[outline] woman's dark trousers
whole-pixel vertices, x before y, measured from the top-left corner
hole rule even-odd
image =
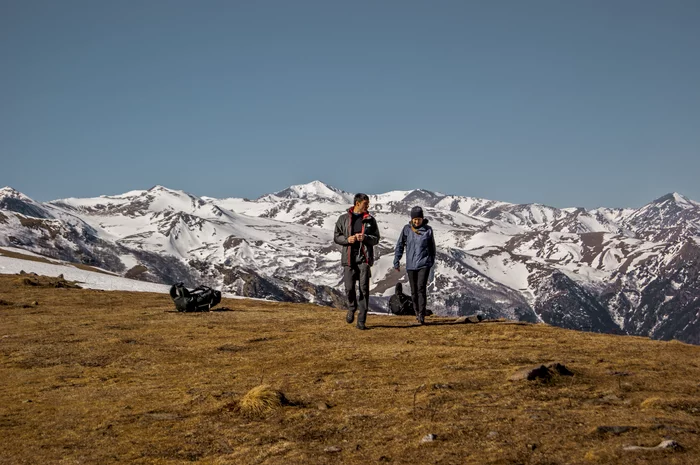
[[[426,314],[427,296],[427,284],[431,268],[427,267],[416,270],[407,270],[410,285],[414,311],[419,322],[423,323]]]

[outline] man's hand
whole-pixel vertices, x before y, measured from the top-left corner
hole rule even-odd
[[[357,233],[359,234],[356,234],[356,240],[360,242],[362,242],[364,239],[365,235],[361,233]]]
[[[401,265],[396,265],[398,266],[394,267],[394,269],[396,272],[400,272],[401,271],[400,266]]]
[[[352,244],[355,243],[356,239],[356,235],[352,235],[347,238],[348,242],[348,243]]]

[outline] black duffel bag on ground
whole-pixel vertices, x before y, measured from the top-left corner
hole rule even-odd
[[[191,291],[186,288],[183,283],[175,283],[170,290],[170,295],[174,302],[178,312],[196,312],[209,311],[221,301],[221,292],[206,286],[200,286]]]

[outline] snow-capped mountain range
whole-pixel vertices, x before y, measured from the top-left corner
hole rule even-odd
[[[700,204],[677,193],[668,194],[638,209],[560,209],[538,204],[517,204],[443,194],[420,189],[371,195],[370,211],[377,219],[382,236],[371,282],[373,308],[382,309],[398,281],[405,282],[405,276],[392,269],[394,245],[413,205],[422,206],[436,234],[438,257],[429,284],[429,307],[439,315],[461,315],[479,312],[490,316],[544,322],[573,329],[631,334],[700,343]],[[341,307],[344,303],[339,248],[332,240],[336,218],[351,206],[353,195],[315,180],[255,199],[198,197],[162,186],[113,196],[61,199],[42,204],[10,188],[0,189],[0,245],[20,248],[54,258],[93,265],[128,277],[155,282],[207,283],[233,294],[290,301],[309,301]]]

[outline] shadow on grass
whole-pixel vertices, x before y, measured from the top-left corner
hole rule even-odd
[[[416,324],[410,325],[378,325],[370,324],[372,325],[367,325],[366,329],[368,330],[384,328],[382,329],[408,329],[417,328],[421,325]]]
[[[424,325],[421,325],[416,322],[412,324],[406,325],[400,325],[372,324],[367,326],[367,329],[379,328],[400,329],[418,328],[422,326],[432,326],[455,325],[466,325],[462,322],[444,321],[437,321],[435,322],[425,322]]]
[[[221,307],[219,308],[214,308],[210,310],[206,311],[188,312],[180,312],[176,310],[165,310],[165,313],[174,313],[193,314],[197,314],[215,312],[233,312],[234,310],[230,308],[226,307]]]

